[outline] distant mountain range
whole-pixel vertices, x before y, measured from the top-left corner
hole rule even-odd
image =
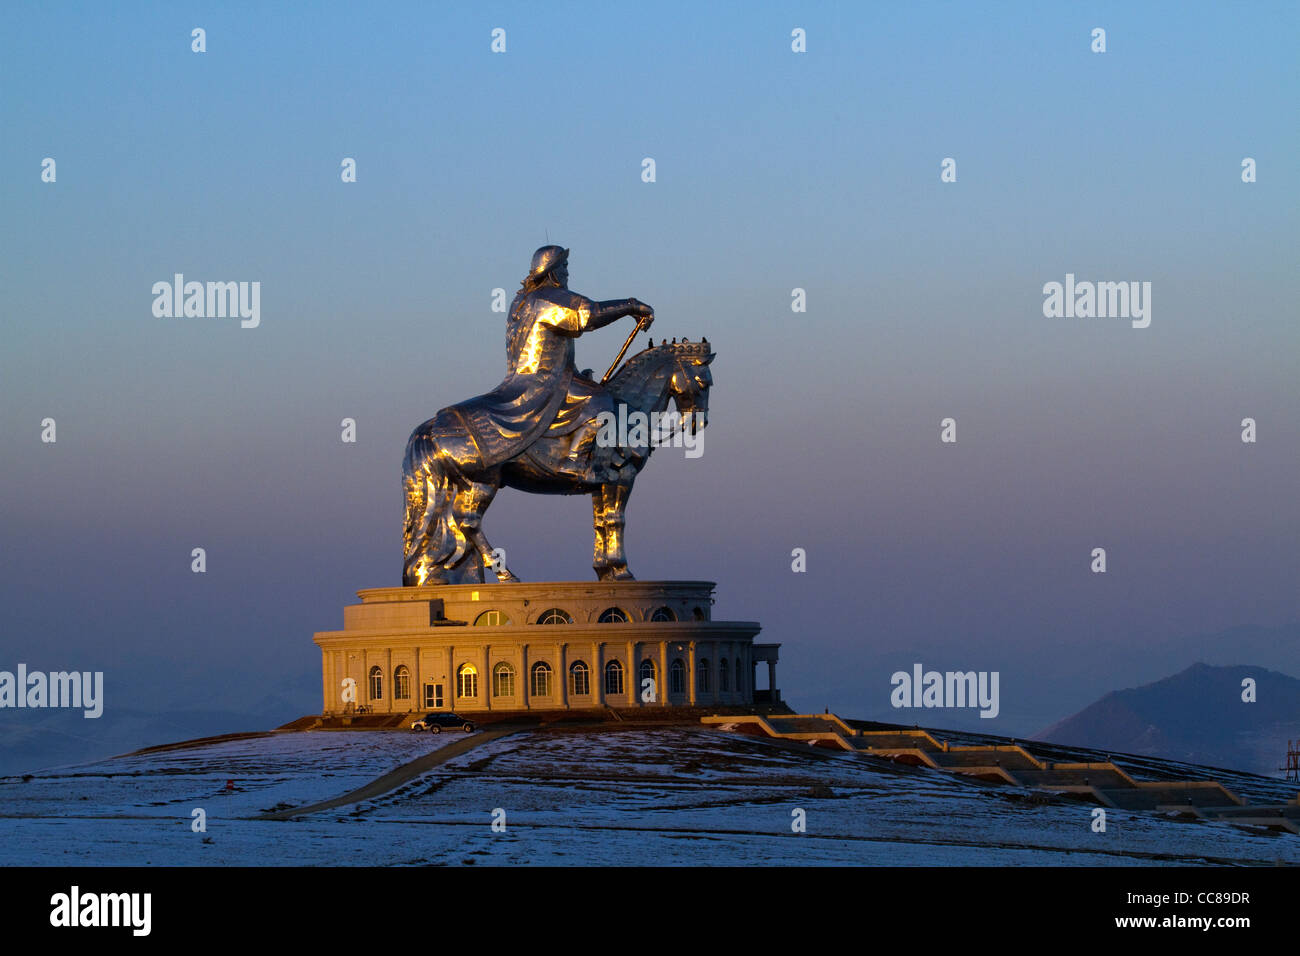
[[[177,661],[164,670],[146,660],[124,661],[112,674],[112,684],[106,683],[102,716],[88,720],[79,709],[0,709],[0,776],[88,762],[151,746],[228,733],[268,730],[315,711],[321,706],[319,671],[275,676],[274,680],[256,681],[236,669],[224,670]],[[148,679],[131,680],[133,674],[149,675],[149,680],[167,684],[169,695],[150,694]]]
[[[1112,692],[1078,713],[1055,724],[1034,736],[1034,740],[1174,760],[1276,776],[1284,762],[1288,740],[1300,739],[1300,679],[1257,666],[1214,666],[1198,663],[1177,674],[1143,686]],[[1255,703],[1243,702],[1243,681],[1247,678],[1255,680]]]
[[[101,718],[86,720],[79,711],[54,710],[43,712],[5,712],[6,722],[0,725],[0,775],[25,773],[46,768],[72,765],[126,753],[143,747],[226,733],[267,730],[301,716],[301,708],[272,705],[245,713],[222,710],[180,710],[157,713],[117,708],[107,709]],[[13,714],[40,714],[33,719],[14,719]]]

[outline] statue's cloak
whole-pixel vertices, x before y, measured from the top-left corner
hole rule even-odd
[[[493,391],[453,406],[475,440],[484,467],[494,467],[521,454],[544,435],[551,437],[567,435],[602,411],[613,411],[613,400],[602,386],[576,373],[574,339],[584,331],[595,309],[595,302],[567,289],[547,287],[516,295],[509,314],[507,332],[507,375]]]

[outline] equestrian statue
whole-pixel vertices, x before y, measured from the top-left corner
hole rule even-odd
[[[405,511],[403,585],[483,583],[489,569],[499,581],[518,581],[483,535],[482,518],[501,486],[542,494],[591,494],[593,504],[594,567],[598,580],[632,580],[624,548],[624,517],[633,484],[656,444],[640,432],[604,426],[640,415],[693,431],[706,425],[712,355],[708,341],[653,344],[615,369],[637,333],[653,324],[654,309],[636,299],[595,301],[568,289],[568,249],[549,244],[534,252],[528,273],[509,310],[506,333],[506,376],[493,391],[443,409],[412,432],[402,466]],[[575,367],[575,338],[627,316],[637,322],[606,376],[600,382]]]

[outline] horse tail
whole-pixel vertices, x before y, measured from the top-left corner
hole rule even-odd
[[[403,535],[404,553],[403,586],[417,586],[427,583],[437,583],[437,569],[443,567],[458,549],[457,530],[452,515],[453,492],[451,479],[441,466],[436,440],[422,427],[413,433],[408,443],[403,465],[403,492],[405,507]]]

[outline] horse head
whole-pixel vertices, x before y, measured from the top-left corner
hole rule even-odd
[[[683,342],[660,347],[668,348],[673,356],[673,369],[668,385],[668,392],[675,404],[684,426],[688,424],[692,433],[707,425],[708,405],[708,394],[713,382],[709,366],[715,356],[706,339],[698,343]]]
[[[708,396],[712,381],[709,365],[715,356],[707,339],[693,343],[685,339],[649,347],[628,360],[609,381],[609,389],[617,401],[625,402],[629,407],[648,412],[665,410],[670,400],[674,403],[683,425],[689,422],[692,430],[697,430],[707,424]]]

